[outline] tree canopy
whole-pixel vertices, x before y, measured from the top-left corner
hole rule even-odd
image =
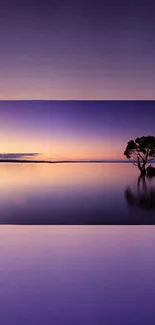
[[[146,164],[152,160],[155,156],[155,137],[153,136],[142,136],[144,137],[137,138],[134,140],[130,140],[127,144],[124,154],[128,159],[132,159],[134,164],[140,169],[142,173],[145,173],[146,170],[145,169]]]

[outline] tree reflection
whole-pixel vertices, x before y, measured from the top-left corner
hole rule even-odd
[[[149,185],[146,181],[146,177],[142,176],[139,176],[137,182],[137,188],[135,191],[128,187],[125,190],[125,196],[127,203],[130,207],[136,206],[144,210],[154,210],[155,208],[155,189],[152,185],[151,187],[151,180],[150,178],[150,183]]]

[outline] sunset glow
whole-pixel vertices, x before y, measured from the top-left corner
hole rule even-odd
[[[125,159],[123,154],[127,141],[135,137],[150,134],[154,134],[155,106],[155,102],[121,101],[26,101],[0,101],[0,135],[1,139],[0,152],[2,158],[2,154],[6,155],[11,158],[11,154],[17,154],[17,159],[19,154],[24,155],[20,158],[40,160],[65,160],[94,159],[98,160],[107,159]],[[35,154],[29,157],[26,153]]]

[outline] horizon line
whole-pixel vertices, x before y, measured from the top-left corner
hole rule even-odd
[[[97,160],[93,159],[83,160],[66,160],[68,159],[62,160],[42,160],[18,159],[6,159],[1,158],[0,161],[0,163],[47,163],[51,164],[62,163],[132,163],[136,162],[132,160],[131,161],[125,160],[109,160],[111,159],[105,160]],[[155,163],[155,159],[150,162],[147,163]]]

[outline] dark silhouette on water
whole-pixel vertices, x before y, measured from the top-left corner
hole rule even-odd
[[[140,176],[138,177],[137,186],[137,191],[135,192],[129,187],[126,188],[125,193],[125,197],[128,204],[131,207],[137,206],[139,208],[145,210],[155,210],[155,188],[147,185],[146,181],[146,177],[142,176]]]
[[[146,172],[148,177],[154,177],[155,175],[155,168],[150,165],[150,166],[146,168]]]
[[[140,138],[136,138],[135,140],[130,140],[128,143],[124,152],[124,154],[129,160],[133,159],[134,161],[134,165],[138,167],[140,171],[142,176],[145,176],[147,172],[147,168],[146,167],[147,163],[154,159],[155,155],[155,137],[153,136],[144,136]]]

